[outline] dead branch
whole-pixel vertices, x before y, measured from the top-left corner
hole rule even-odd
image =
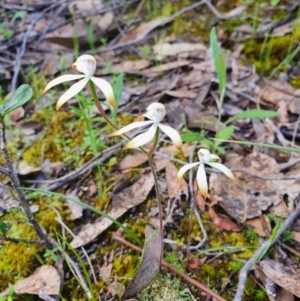
[[[288,217],[283,225],[280,229],[275,235],[275,236],[264,242],[261,246],[255,253],[247,262],[242,269],[239,276],[239,281],[235,297],[233,301],[241,301],[243,295],[246,282],[248,273],[252,266],[256,264],[258,259],[273,245],[282,234],[282,233],[288,229],[297,218],[299,216],[300,212],[300,203],[299,203],[294,212]]]

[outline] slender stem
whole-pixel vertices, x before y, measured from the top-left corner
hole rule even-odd
[[[159,218],[161,242],[162,246],[162,251],[163,249],[163,221],[162,206],[160,198],[159,189],[156,172],[155,169],[152,157],[152,155],[156,148],[158,142],[159,130],[157,129],[151,149],[147,152],[143,147],[139,147],[142,152],[147,156],[148,160],[154,179],[154,184],[156,193],[156,197],[159,211]],[[110,120],[106,114],[101,104],[98,99],[94,84],[92,81],[89,81],[89,85],[92,95],[95,104],[103,118],[105,119],[108,124],[116,130],[118,130],[118,127],[112,122]],[[124,134],[123,134],[128,140],[132,140],[128,135]],[[163,254],[161,252],[161,260]]]
[[[118,130],[118,127],[113,123],[110,120],[106,114],[101,104],[98,99],[97,94],[93,83],[90,79],[89,84],[89,85],[93,98],[93,99],[97,108],[101,114],[104,119],[105,119],[108,124],[116,130]]]
[[[26,199],[25,195],[20,186],[20,182],[18,176],[13,167],[9,158],[8,152],[6,147],[5,124],[3,119],[1,116],[0,121],[0,148],[3,154],[7,169],[8,169],[11,182],[18,196],[18,200],[20,203],[27,217],[27,218],[34,228],[37,234],[41,241],[45,243],[47,247],[51,248],[54,245],[50,241],[47,235],[43,229],[40,225],[35,219],[30,209],[30,207]]]

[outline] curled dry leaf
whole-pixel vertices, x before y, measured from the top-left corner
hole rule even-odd
[[[43,265],[35,270],[33,274],[25,279],[19,280],[14,284],[14,288],[15,294],[19,295],[24,294],[31,294],[38,295],[41,289],[45,294],[52,295],[58,295],[59,293],[61,281],[60,277],[56,269],[52,266],[47,265]],[[0,296],[8,296],[8,289],[0,294]]]
[[[41,170],[41,167],[33,167],[28,164],[28,162],[24,161],[20,161],[18,165],[18,174],[21,175],[27,175],[32,173],[37,172]]]
[[[198,44],[184,43],[158,43],[160,44],[156,44],[153,48],[153,51],[156,56],[156,60],[161,60],[168,56],[173,56],[188,57],[192,52],[197,54],[201,53],[205,54],[207,50],[207,48],[204,44],[196,43]]]
[[[221,173],[213,173],[210,178],[210,191],[213,198],[233,217],[239,221],[245,221],[259,216],[272,205],[277,206],[281,201],[283,196],[287,194],[292,205],[299,194],[299,187],[297,182],[293,180],[263,180],[255,176],[276,178],[282,178],[283,174],[279,172],[279,167],[274,159],[264,154],[255,152],[245,157],[232,153],[227,155],[227,160],[225,164],[228,168],[235,168],[244,169],[254,175],[252,176],[243,172],[235,172],[236,181],[228,181]]]
[[[160,261],[162,249],[162,242],[161,244],[162,239],[160,230],[156,230],[154,231],[151,227],[147,226],[145,230],[146,242],[145,252],[144,253],[141,264],[131,283],[130,283],[123,296],[123,298],[129,298],[133,297],[149,285],[159,270],[160,266]]]
[[[299,298],[300,296],[300,288],[299,275],[296,275],[289,269],[287,267],[280,263],[276,262],[272,260],[264,260],[259,263],[259,265],[264,274],[269,278],[275,283]],[[297,272],[299,273],[299,269]]]
[[[185,180],[182,178],[178,185],[176,182],[176,178],[178,170],[172,163],[168,163],[166,167],[166,178],[168,191],[168,195],[170,199],[172,199],[179,196],[180,193],[182,193],[186,195],[188,198],[188,186]]]
[[[142,39],[147,36],[148,32],[149,33],[157,27],[162,26],[172,21],[169,17],[161,17],[139,25],[138,27],[134,28],[133,27],[129,29],[127,33],[118,41],[120,42],[114,46],[122,45],[126,44],[127,45],[138,41]]]
[[[236,232],[241,231],[242,228],[227,218],[219,215],[210,207],[209,210],[209,214],[213,222],[217,227],[219,230],[232,231]]]
[[[123,61],[119,64],[116,64],[111,67],[111,71],[116,72],[135,73],[138,71],[142,70],[150,66],[150,61],[143,59],[142,60],[132,61]]]
[[[68,200],[68,202],[69,208],[71,212],[71,217],[70,215],[71,220],[74,220],[82,217],[83,207],[80,205],[74,202]],[[67,197],[69,197],[76,200],[80,201],[77,195],[77,191],[75,188],[75,190],[68,194],[67,193]]]
[[[140,151],[133,151],[132,154],[127,155],[126,157],[122,159],[118,165],[118,168],[122,170],[124,169],[128,169],[136,167],[141,165],[146,162],[147,162],[148,159],[146,155]]]
[[[251,229],[253,229],[259,236],[264,237],[268,237],[270,234],[272,230],[269,218],[265,215],[263,214],[259,217],[255,218],[245,221],[245,225]]]
[[[126,187],[118,193],[112,196],[112,209],[107,213],[111,218],[117,219],[130,209],[140,204],[144,201],[154,185],[154,179],[152,174],[148,173],[140,176],[132,186]],[[75,237],[71,243],[72,248],[77,248],[86,244],[90,242],[94,239],[109,227],[113,222],[105,217],[99,219],[94,223],[85,225]]]
[[[175,69],[180,67],[189,65],[191,62],[187,60],[180,60],[178,61],[170,62],[157,66],[149,68],[146,70],[144,75],[148,77],[153,77],[158,75],[163,72],[170,70]]]

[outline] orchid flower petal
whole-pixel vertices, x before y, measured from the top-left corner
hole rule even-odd
[[[201,163],[199,162],[195,162],[197,163],[190,163],[185,165],[180,168],[177,174],[176,181],[178,183],[179,183],[186,171],[190,169],[195,167]]]
[[[153,124],[153,122],[151,121],[142,121],[140,122],[134,122],[120,129],[119,130],[112,133],[108,136],[115,136],[120,135],[127,132],[140,127],[144,127],[142,126]]]
[[[80,92],[85,86],[89,80],[89,79],[90,78],[86,77],[74,84],[60,97],[56,105],[56,109],[59,110],[62,105],[67,101],[72,98]]]
[[[126,149],[136,148],[145,144],[152,140],[154,138],[157,128],[157,124],[154,123],[150,128],[148,131],[137,136],[128,143],[125,148]]]
[[[202,163],[200,163],[197,173],[197,183],[200,191],[204,198],[206,198],[208,194],[208,186],[207,179],[205,171],[204,164]]]
[[[229,169],[224,165],[220,163],[210,162],[205,163],[207,164],[214,168],[218,169],[224,173],[226,175],[233,180],[235,180],[235,176],[233,174],[230,169]]]
[[[83,73],[87,76],[90,77],[94,75],[96,68],[96,62],[95,58],[92,55],[87,54],[79,56],[75,63],[73,63],[72,68],[75,68],[75,66],[77,70]]]
[[[171,139],[174,145],[175,145],[177,149],[181,150],[182,146],[182,142],[181,138],[179,134],[176,130],[169,126],[159,123],[158,124],[159,128]]]
[[[45,93],[51,88],[57,85],[65,82],[74,80],[82,78],[86,77],[84,76],[86,75],[71,74],[67,74],[65,75],[59,76],[58,78],[54,79],[47,84],[42,93],[44,94]]]
[[[117,105],[115,99],[113,90],[111,84],[105,80],[92,76],[91,78],[90,78],[93,82],[103,93],[105,97],[108,102],[112,107],[117,108]]]

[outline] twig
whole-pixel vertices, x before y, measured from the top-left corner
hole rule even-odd
[[[15,171],[10,161],[8,153],[6,147],[5,124],[3,118],[0,118],[0,148],[3,154],[7,169],[9,170],[10,176],[9,176],[12,184],[18,196],[18,199],[25,213],[27,218],[34,228],[40,240],[44,242],[48,248],[52,248],[53,246],[47,235],[43,229],[40,225],[35,219],[30,209],[30,207],[22,190],[20,186],[20,182],[18,176]]]
[[[188,282],[195,286],[199,289],[203,291],[214,298],[215,300],[222,301],[226,301],[226,300],[196,280],[184,273],[179,271],[174,267],[170,264],[163,260],[162,261],[162,265],[175,274],[176,274],[184,279]],[[125,240],[121,237],[115,233],[113,235],[113,239],[121,243],[126,246],[131,248],[139,252],[143,252],[141,248]]]
[[[242,269],[239,276],[239,281],[238,286],[235,297],[233,301],[241,301],[243,296],[244,288],[246,283],[247,275],[249,271],[254,264],[256,264],[257,260],[265,253],[268,248],[272,246],[281,235],[281,234],[289,228],[296,219],[300,213],[300,202],[292,214],[288,217],[283,225],[275,235],[268,240],[264,242],[261,246],[255,253],[247,262]]]
[[[21,61],[21,59],[25,53],[27,42],[29,35],[33,28],[35,24],[39,19],[43,17],[46,12],[59,5],[61,3],[56,3],[51,5],[45,9],[34,18],[33,19],[28,27],[23,39],[22,38],[22,43],[21,48],[17,48],[17,54],[15,62],[14,70],[14,74],[12,79],[11,88],[12,95],[14,94],[16,87],[17,80],[19,73]]]
[[[48,295],[41,290],[40,290],[38,295],[39,295],[40,298],[46,301],[57,301],[57,300]]]
[[[134,39],[118,44],[112,46],[104,49],[100,49],[99,51],[96,51],[96,53],[109,51],[118,49],[125,46],[129,46],[133,44],[137,43],[141,41],[151,32],[156,28],[164,25],[172,21],[176,18],[182,14],[186,13],[186,12],[204,4],[204,0],[195,3],[180,10],[173,14],[168,17],[163,18],[159,24],[156,24],[150,27],[145,31],[141,35]]]
[[[29,244],[43,245],[45,244],[44,241],[28,240],[20,238],[15,238],[4,236],[6,237],[0,237],[0,242],[5,241],[11,242],[14,243],[21,243],[19,242]]]

